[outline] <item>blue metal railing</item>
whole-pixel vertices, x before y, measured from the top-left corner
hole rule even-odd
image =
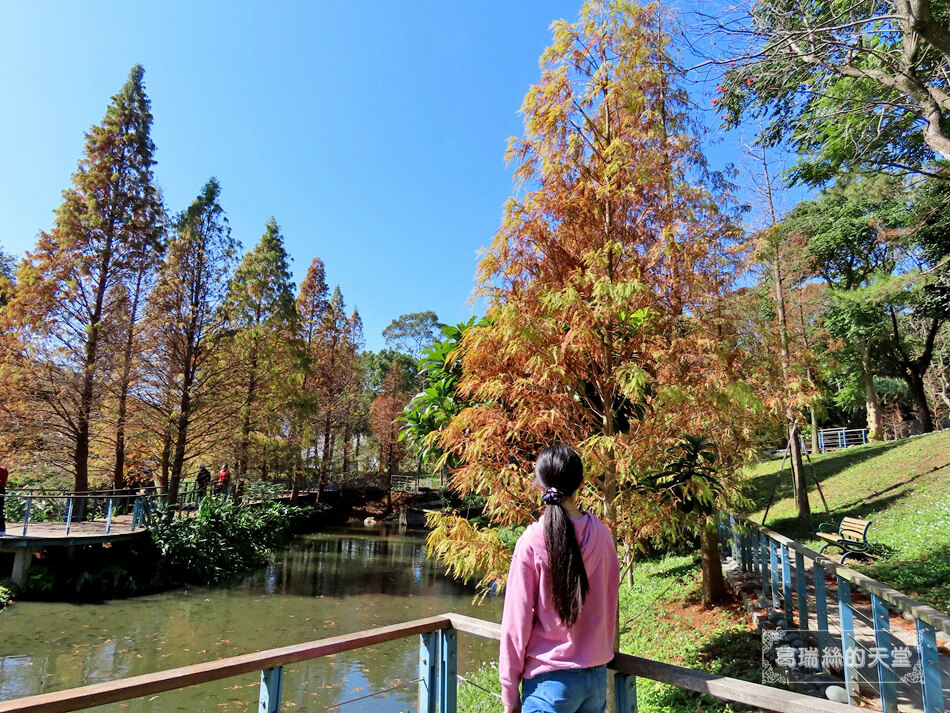
[[[868,441],[868,433],[867,429],[856,429],[836,428],[834,429],[823,429],[818,432],[818,449],[820,453],[824,453],[834,450],[843,449],[866,444]],[[803,440],[803,443],[807,449],[808,444]]]
[[[260,682],[258,710],[262,713],[278,713],[284,689],[284,666],[291,664],[419,635],[418,712],[425,713],[456,713],[458,684],[461,679],[457,671],[457,632],[498,640],[500,628],[498,624],[450,613],[442,615],[281,648],[268,650],[67,690],[41,694],[0,703],[0,713],[67,713],[247,674],[259,672]],[[850,713],[847,706],[821,699],[736,679],[617,653],[608,666],[614,673],[615,713],[636,713],[636,677],[644,678],[777,713]],[[342,701],[330,706],[336,708],[353,701]]]
[[[936,639],[937,630],[950,635],[950,617],[872,579],[839,564],[782,535],[738,516],[721,519],[720,535],[730,548],[733,560],[743,572],[761,587],[763,597],[770,601],[773,609],[782,611],[787,628],[793,629],[797,616],[798,630],[809,631],[809,612],[814,610],[816,626],[814,633],[821,651],[833,643],[840,643],[845,681],[853,699],[861,684],[858,661],[866,661],[868,650],[861,642],[859,627],[873,638],[875,680],[864,683],[873,683],[884,713],[898,713],[897,676],[895,672],[896,653],[900,653],[902,663],[907,663],[907,646],[897,646],[890,627],[890,610],[896,611],[913,621],[917,635],[916,656],[919,666],[909,676],[908,683],[919,682],[924,713],[943,713],[950,703],[950,698],[944,700],[940,659]],[[829,629],[828,577],[835,582],[840,635],[835,637]],[[870,600],[870,615],[866,614],[854,601],[853,590]],[[811,563],[810,577],[806,561]],[[809,583],[813,591],[809,597]]]
[[[117,516],[131,510],[131,521],[122,523],[131,531],[150,522],[159,509],[165,507],[165,495],[153,489],[145,491],[121,491],[109,490],[78,492],[44,489],[12,489],[5,492],[4,503],[8,534],[26,537],[30,536],[30,526],[45,523],[59,522],[64,524],[63,535],[68,537],[76,521],[104,523],[104,534],[111,534],[117,522]],[[181,490],[175,509],[175,515],[179,516],[197,507],[203,492],[196,486]]]

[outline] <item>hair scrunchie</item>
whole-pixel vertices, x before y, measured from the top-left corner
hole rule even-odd
[[[558,505],[563,497],[563,493],[555,487],[549,487],[543,494],[541,499],[543,504],[548,505]]]

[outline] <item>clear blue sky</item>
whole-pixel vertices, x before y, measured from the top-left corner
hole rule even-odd
[[[325,260],[329,284],[340,284],[348,308],[357,307],[363,316],[367,349],[382,348],[381,330],[402,313],[433,309],[445,323],[467,319],[477,253],[496,232],[513,183],[502,158],[508,137],[521,134],[520,105],[527,88],[539,78],[538,57],[550,41],[549,24],[557,18],[575,20],[582,0],[545,0],[289,2],[77,2],[6,2],[0,32],[0,157],[0,247],[19,256],[32,247],[39,230],[48,230],[83,148],[83,133],[100,119],[134,64],[142,63],[153,113],[158,179],[171,212],[185,209],[209,176],[217,176],[234,236],[248,249],[258,240],[270,215],[280,224],[298,283],[315,255]],[[722,144],[712,155],[735,156],[734,148]]]

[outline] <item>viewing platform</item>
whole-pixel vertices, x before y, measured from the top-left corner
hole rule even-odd
[[[457,674],[459,634],[499,640],[501,627],[495,623],[450,613],[274,649],[270,649],[122,679],[0,702],[0,713],[65,713],[157,694],[213,681],[257,674],[260,682],[258,712],[275,713],[280,710],[284,683],[284,666],[409,637],[419,637],[417,712],[422,713],[456,713],[458,686],[468,682]],[[618,653],[607,667],[613,671],[615,711],[619,713],[636,713],[636,678],[643,678],[711,695],[720,699],[780,713],[847,713],[855,709],[849,706],[768,686]],[[348,702],[343,700],[332,707],[337,708]]]
[[[157,513],[164,495],[154,490],[142,492],[120,491],[90,491],[77,493],[37,489],[8,491],[5,496],[5,510],[16,513],[17,521],[7,521],[5,534],[0,537],[0,553],[14,553],[14,558],[10,578],[18,586],[24,586],[34,553],[50,547],[70,547],[111,544],[136,539],[146,535],[148,525]],[[196,488],[180,492],[180,501],[176,509],[176,517],[196,510],[199,494]]]

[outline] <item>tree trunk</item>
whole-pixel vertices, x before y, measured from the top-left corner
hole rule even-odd
[[[348,474],[350,466],[350,459],[351,439],[352,437],[350,424],[347,422],[344,428],[342,450],[342,458],[341,471],[345,477]]]
[[[718,535],[714,519],[710,518],[703,528],[701,535],[702,598],[705,605],[711,605],[722,601],[726,596],[727,592],[720,559]]]
[[[192,371],[190,367],[185,370],[179,405],[179,411],[175,421],[175,438],[174,453],[172,461],[167,502],[172,505],[178,502],[179,489],[184,469],[184,464],[187,440],[187,434],[192,408],[191,390],[192,380],[191,375]]]
[[[790,419],[788,423],[788,434],[794,496],[796,507],[797,517],[802,519],[810,516],[810,507],[808,499],[807,484],[803,463],[801,437],[793,417],[789,414]]]
[[[867,347],[865,353],[865,358],[862,362],[862,372],[861,377],[864,393],[867,419],[868,441],[883,441],[883,413],[880,401],[869,366]]]
[[[934,427],[924,385],[923,376],[912,370],[905,379],[908,385],[910,393],[915,405],[916,416],[921,425],[922,433],[929,433],[933,431]]]
[[[290,497],[291,503],[297,503],[299,496],[299,489],[300,479],[303,472],[303,453],[301,448],[296,448],[295,462],[292,466],[291,479],[291,495]]]
[[[169,478],[170,463],[173,439],[170,427],[167,425],[163,435],[162,448],[160,459],[160,469],[156,485],[163,493],[167,493]],[[153,482],[156,480],[153,475]]]
[[[325,416],[324,429],[323,450],[321,462],[320,475],[321,485],[326,478],[329,468],[330,459],[332,450],[332,440],[331,435],[332,425],[329,410]]]
[[[86,362],[84,372],[79,412],[76,418],[77,423],[74,453],[74,492],[84,492],[89,490],[88,468],[90,429],[90,423],[94,390],[93,363],[95,356],[95,339],[98,329],[94,325],[86,346]],[[80,519],[74,511],[74,520]]]
[[[147,265],[143,262],[139,267],[136,277],[129,313],[126,341],[123,350],[123,363],[120,377],[116,432],[116,438],[113,477],[113,488],[119,490],[125,487],[124,467],[125,463],[125,430],[127,410],[127,401],[131,383],[131,374],[135,341],[135,327],[142,291],[147,269]]]
[[[796,512],[799,519],[805,519],[810,513],[802,456],[802,450],[796,415],[792,406],[788,405],[786,411],[787,429]],[[775,296],[778,317],[783,379],[787,384],[791,374],[791,363],[788,339],[788,325],[780,263],[779,249],[777,244],[774,264]]]
[[[811,454],[817,454],[819,450],[819,431],[816,410],[814,407],[810,407],[811,431]]]

